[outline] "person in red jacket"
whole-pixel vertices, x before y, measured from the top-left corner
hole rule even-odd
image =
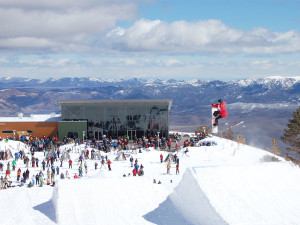
[[[109,171],[111,171],[111,161],[109,159],[107,162]]]
[[[69,163],[69,170],[71,168],[72,170],[72,160],[70,158]]]
[[[215,120],[215,124],[214,122],[213,126],[218,126],[218,120],[221,118],[226,118],[227,116],[227,112],[225,107],[226,103],[226,102],[221,99],[219,99],[217,104],[212,104],[213,109],[214,108],[218,108],[218,111],[216,111],[212,114],[216,117]]]
[[[137,172],[138,171],[134,168],[132,172],[133,172],[133,176],[136,176]]]

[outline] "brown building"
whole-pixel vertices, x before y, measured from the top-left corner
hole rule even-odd
[[[4,138],[8,138],[13,137],[18,138],[23,135],[24,136],[31,135],[37,137],[41,137],[44,135],[47,137],[52,137],[57,135],[58,131],[58,122],[60,119],[60,115],[50,114],[52,115],[30,115],[30,117],[25,117],[21,114],[17,117],[0,117],[0,137]]]

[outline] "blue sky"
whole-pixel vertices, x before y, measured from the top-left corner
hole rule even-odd
[[[191,21],[215,19],[220,20],[224,23],[234,28],[245,30],[261,27],[275,31],[284,31],[296,29],[299,30],[300,20],[300,1],[278,0],[249,0],[247,1],[235,0],[169,0],[167,1],[157,1],[151,4],[149,3],[144,3],[140,8],[141,16],[148,19],[159,19],[171,22],[178,20],[184,20]]]
[[[67,77],[80,77],[85,76],[106,79],[152,78],[185,80],[198,79],[214,79],[225,80],[272,76],[299,76],[300,66],[300,1],[292,0],[250,0],[246,1],[228,0],[170,0],[166,1],[152,0],[88,0],[84,1],[76,0],[14,0],[0,0],[0,77],[16,76],[32,78]]]

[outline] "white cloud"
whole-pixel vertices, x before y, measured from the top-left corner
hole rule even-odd
[[[153,52],[176,53],[197,53],[238,54],[278,54],[290,52],[300,52],[300,34],[295,31],[281,32],[273,32],[267,29],[259,28],[248,31],[237,30],[226,25],[218,20],[208,20],[195,22],[177,21],[169,23],[159,20],[152,21],[144,19],[140,19],[127,29],[121,28],[117,28],[109,33],[109,40],[113,47],[122,51]]]
[[[127,58],[126,58],[121,61],[123,61],[125,65],[130,65],[130,66],[138,64],[137,63],[137,61],[133,59]]]
[[[74,43],[76,46],[87,45],[93,36],[100,33],[103,33],[109,29],[113,28],[118,21],[131,20],[137,15],[137,6],[135,2],[130,0],[85,0],[87,1],[71,0],[50,1],[42,0],[30,0],[26,1],[18,0],[11,1],[7,0],[0,0],[0,42],[4,43],[0,47],[15,48],[27,48],[28,40],[30,43],[29,47],[34,48],[48,47],[53,51],[57,50],[55,47],[61,50],[62,45],[67,50],[68,45],[73,52],[75,48],[71,48]],[[41,40],[43,40],[43,44],[41,46]]]
[[[280,54],[300,51],[300,34],[293,30],[285,32],[275,32],[262,28],[257,28],[249,31],[235,29],[218,20],[206,20],[191,22],[182,20],[169,23],[165,21],[141,19],[137,20],[129,27],[116,27],[117,21],[131,21],[137,17],[138,0],[62,0],[58,1],[40,0],[0,0],[0,51],[12,53],[28,52],[33,53],[87,53],[93,55],[112,53],[127,52],[153,54],[195,54],[206,55],[251,54]]]
[[[255,67],[260,69],[267,70],[271,69],[274,65],[275,66],[274,64],[278,65],[278,63],[275,63],[268,60],[255,60],[257,61],[252,61],[250,64]]]
[[[0,63],[8,63],[8,60],[4,58],[0,58]]]
[[[166,62],[166,66],[171,66],[182,65],[183,63],[183,62],[177,59],[168,59]]]

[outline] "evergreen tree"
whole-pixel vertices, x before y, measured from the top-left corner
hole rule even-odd
[[[300,105],[299,108],[294,112],[292,112],[293,118],[294,119],[290,119],[288,124],[287,125],[287,129],[284,129],[284,133],[282,137],[281,136],[282,141],[290,145],[291,147],[292,148],[287,148],[288,151],[295,151],[298,153],[300,153]]]
[[[227,139],[231,140],[235,140],[233,131],[232,130],[230,126],[226,131],[221,134],[221,136],[222,136]]]
[[[211,133],[211,130],[209,126],[205,125],[200,125],[197,129],[196,131],[198,134],[201,133],[207,134]]]
[[[245,138],[241,135],[243,134],[238,134],[237,137],[237,142],[243,144],[245,144]]]

